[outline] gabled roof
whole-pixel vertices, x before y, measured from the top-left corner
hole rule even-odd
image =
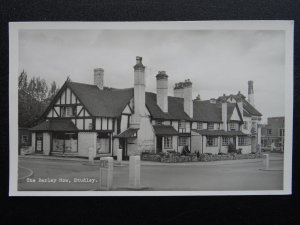
[[[154,93],[146,92],[146,106],[151,115],[154,119],[179,120],[191,120],[191,119],[184,111],[184,107],[183,98],[174,97],[168,96],[168,113],[163,112],[156,102],[156,94]]]
[[[178,133],[173,126],[169,125],[153,125],[154,131],[156,135],[161,136],[169,135],[174,136],[178,135]]]
[[[234,100],[241,99],[243,102],[244,112],[244,116],[262,116],[262,114],[246,100],[245,96],[241,94],[236,94],[238,95],[229,95],[225,96],[227,99],[232,97],[232,98],[236,99]],[[221,96],[217,99],[220,100],[222,100],[220,99],[224,96]]]
[[[212,103],[208,100],[202,101],[196,100],[194,101],[193,102],[193,112],[194,120],[204,122],[214,122],[221,123],[222,121],[222,107],[221,103]],[[236,106],[236,104],[234,103],[227,103],[227,120],[229,121]]]
[[[75,94],[81,102],[86,108],[93,116],[114,117],[118,117],[122,112],[133,96],[133,88],[123,89],[107,89],[101,90],[95,85],[84,84],[82,83],[68,82],[67,85]]]
[[[67,120],[48,120],[44,121],[36,126],[33,127],[28,130],[35,131],[77,131],[77,128],[71,120],[65,119]]]

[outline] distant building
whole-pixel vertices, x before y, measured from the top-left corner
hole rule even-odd
[[[282,151],[284,147],[284,140],[285,128],[284,130],[285,124],[285,117],[269,117],[266,125],[263,125],[262,130],[262,147],[270,147],[273,142],[275,146],[276,147],[282,147]]]

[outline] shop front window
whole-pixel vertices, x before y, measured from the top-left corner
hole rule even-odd
[[[53,136],[53,151],[56,152],[77,152],[78,138],[78,134],[76,133],[54,133]]]

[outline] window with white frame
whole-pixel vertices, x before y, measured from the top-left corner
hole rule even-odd
[[[230,138],[228,137],[222,137],[222,145],[224,146],[228,146],[230,142]]]
[[[244,136],[240,136],[239,138],[238,136],[238,145],[241,146],[245,146],[250,145],[250,141],[249,137]]]
[[[197,122],[197,129],[199,130],[203,129],[203,123],[201,122]]]
[[[237,128],[237,124],[234,122],[232,122],[228,125],[230,126],[230,130],[239,130]]]
[[[272,135],[272,129],[267,129],[267,133],[268,135]]]
[[[220,124],[218,123],[216,123],[216,129],[219,130],[220,128]]]
[[[208,123],[207,128],[209,130],[214,130],[214,123]]]
[[[22,144],[28,144],[28,135],[22,135]]]
[[[93,129],[93,125],[91,121],[88,126],[88,129],[91,130]]]
[[[172,136],[164,136],[163,140],[164,138],[164,148],[166,149],[170,148],[168,149],[172,148]]]
[[[185,129],[186,127],[185,121],[179,121],[178,123],[179,129]]]
[[[216,137],[207,137],[207,146],[218,146],[218,138]]]
[[[187,137],[179,137],[179,146],[184,146],[188,145],[188,142]]]

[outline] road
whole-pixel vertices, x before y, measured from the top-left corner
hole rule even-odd
[[[270,171],[260,170],[264,167],[261,162],[249,162],[245,163],[241,162],[227,165],[177,165],[141,165],[141,184],[147,186],[152,190],[156,191],[160,190],[165,191],[215,191],[224,190],[228,191],[243,190],[282,190],[283,186],[283,160],[270,161]],[[19,160],[19,166],[33,170],[34,176],[18,183],[18,191],[79,191],[94,190],[98,189],[99,183],[99,167],[91,165],[81,161],[71,161],[36,159],[23,158]],[[115,190],[124,190],[122,188],[128,186],[129,174],[129,168],[127,164],[123,166],[114,167],[114,177],[113,186]]]

